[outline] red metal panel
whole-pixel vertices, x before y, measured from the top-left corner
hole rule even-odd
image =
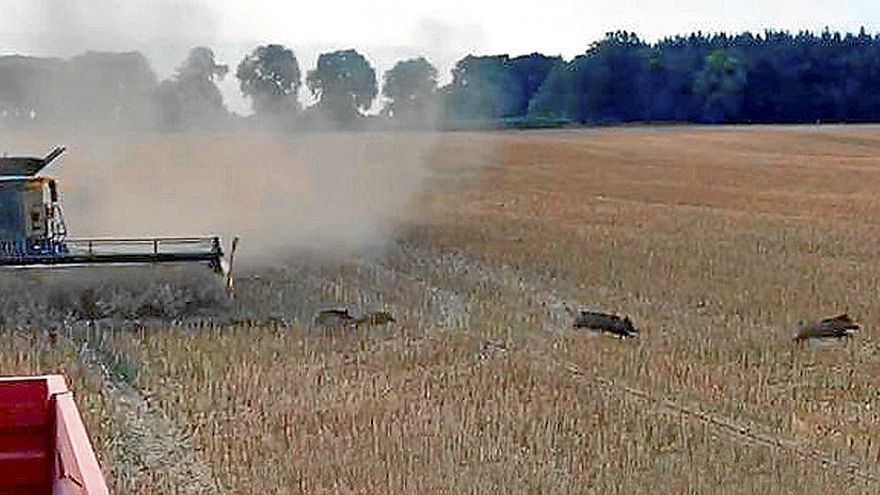
[[[107,487],[73,398],[61,376],[14,378],[0,378],[0,495],[108,495]]]
[[[0,385],[0,494],[10,490],[17,491],[27,488],[32,493],[48,493],[51,476],[51,458],[50,413],[48,397],[49,389],[47,380],[4,380]]]
[[[26,451],[22,450],[7,455],[0,460],[0,476],[2,480],[0,484],[0,490],[11,487],[17,487],[26,486],[39,487],[40,493],[48,494],[49,482],[51,475],[50,465],[46,456],[46,450],[34,451]]]
[[[20,487],[4,488],[0,488],[0,495],[41,495],[49,492],[44,489],[40,487],[28,486],[18,486]]]
[[[0,388],[0,428],[11,428],[24,426],[45,425],[48,418],[48,398],[49,394],[47,382],[43,380],[30,380],[16,381],[6,380]]]
[[[0,463],[4,459],[9,458],[10,453],[18,451],[38,451],[43,450],[47,447],[46,438],[47,430],[45,426],[37,428],[30,428],[10,430],[0,430]],[[0,478],[0,483],[2,483],[2,478]]]
[[[54,401],[56,405],[56,438],[57,452],[56,479],[54,483],[54,495],[109,495],[108,489],[80,416],[73,400],[72,394],[68,393],[54,395]]]

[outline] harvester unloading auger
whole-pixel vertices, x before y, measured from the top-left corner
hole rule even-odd
[[[24,157],[0,157],[0,267],[78,266],[171,263],[204,263],[216,273],[225,277],[227,289],[232,292],[232,261],[238,238],[233,240],[228,261],[224,255],[219,237],[182,237],[103,239],[68,239],[56,179],[37,175],[65,151],[65,147],[58,147],[44,158]]]

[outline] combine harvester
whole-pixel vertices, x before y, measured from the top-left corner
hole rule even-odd
[[[77,408],[62,376],[0,378],[0,495],[105,495],[109,492]]]
[[[56,179],[37,175],[66,150],[60,146],[44,158],[20,157],[0,157],[0,267],[22,268],[157,264],[162,263],[201,263],[226,278],[227,289],[232,290],[231,264],[237,241],[233,240],[228,263],[224,255],[219,237],[116,239],[68,239]],[[107,495],[108,489],[75,403],[62,376],[0,378],[0,495]]]
[[[216,273],[226,277],[227,288],[231,291],[231,252],[229,262],[224,258],[220,237],[103,239],[69,239],[61,207],[56,179],[37,175],[64,152],[66,148],[58,147],[44,158],[24,157],[0,157],[0,267],[81,266],[168,263],[204,263]],[[237,238],[232,245],[231,251],[235,250]]]

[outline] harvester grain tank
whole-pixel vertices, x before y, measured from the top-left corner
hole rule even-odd
[[[43,158],[27,157],[0,157],[0,267],[75,266],[165,263],[204,263],[217,273],[227,276],[227,284],[231,284],[231,271],[224,257],[220,237],[170,237],[114,239],[74,239],[68,238],[56,179],[37,175],[65,152],[65,148],[59,147]]]

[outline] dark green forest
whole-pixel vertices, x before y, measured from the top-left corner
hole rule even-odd
[[[695,34],[666,38],[650,44],[632,32],[611,32],[572,60],[535,53],[523,56],[466,56],[454,65],[450,84],[438,86],[438,70],[425,58],[402,60],[379,78],[370,61],[353,49],[321,54],[314,69],[302,71],[293,49],[279,45],[258,46],[232,69],[218,60],[208,47],[194,47],[172,77],[160,82],[145,57],[138,53],[90,52],[70,59],[0,56],[0,125],[7,127],[78,123],[173,129],[254,123],[302,129],[318,124],[349,126],[371,123],[407,126],[545,126],[575,124],[597,125],[635,122],[746,123],[872,122],[880,120],[880,37],[862,31],[857,34],[767,31],[759,34]],[[241,92],[252,103],[253,115],[244,118],[228,112],[216,83],[231,72],[237,79]],[[304,84],[316,104],[302,109],[298,95]]]

